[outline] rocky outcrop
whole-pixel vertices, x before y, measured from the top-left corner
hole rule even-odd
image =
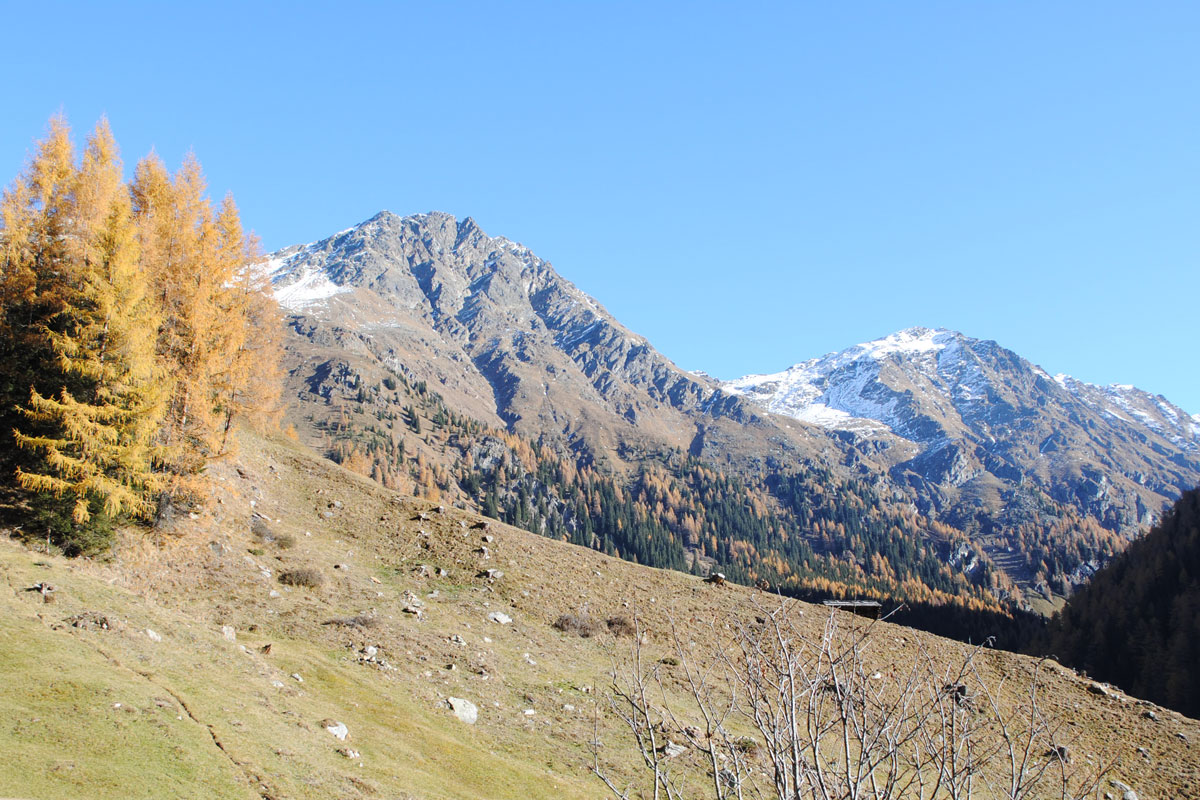
[[[724,391],[715,380],[681,370],[525,247],[507,239],[487,236],[471,217],[460,221],[440,212],[402,218],[385,211],[354,228],[324,240],[274,253],[268,263],[277,295],[292,313],[290,329],[314,348],[350,350],[389,369],[426,380],[454,406],[536,438],[559,438],[572,446],[612,455],[629,446],[639,451],[654,443],[686,450],[695,439],[698,425],[724,419],[735,426],[758,420],[748,401]],[[305,390],[319,398],[323,386],[339,379],[328,359],[298,367]]]

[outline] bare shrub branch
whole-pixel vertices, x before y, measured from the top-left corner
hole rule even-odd
[[[888,640],[880,624],[832,610],[822,626],[802,625],[800,604],[780,598],[772,608],[754,605],[752,621],[718,618],[691,630],[691,640],[672,623],[669,657],[650,658],[639,619],[627,659],[615,659],[608,701],[613,715],[631,736],[646,778],[622,789],[607,776],[601,764],[598,719],[592,769],[617,797],[673,798],[701,794],[718,800],[773,797],[779,800],[888,800],[892,798],[1022,800],[1035,797],[1075,800],[1096,796],[1101,781],[1114,765],[1072,758],[1062,723],[1048,718],[1039,699],[1044,664],[1035,663],[1027,687],[988,683],[981,662],[988,657],[983,646],[965,649],[947,663],[939,662],[920,638],[899,657],[879,652]]]

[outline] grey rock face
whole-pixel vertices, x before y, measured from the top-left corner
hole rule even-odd
[[[467,724],[473,724],[477,721],[478,715],[478,707],[471,701],[455,697],[449,697],[447,702],[454,715],[461,721]]]
[[[893,480],[916,490],[921,511],[946,516],[970,516],[970,506],[955,507],[961,494],[971,503],[990,494],[1025,495],[1032,486],[1114,530],[1131,535],[1153,520],[1156,512],[1200,480],[1200,424],[1164,399],[1130,387],[1096,387],[1062,375],[1055,377],[994,342],[974,339],[953,331],[915,328],[800,364],[774,375],[750,376],[725,384],[730,391],[750,397],[770,410],[866,439],[892,434],[917,445],[918,454],[891,466]]]
[[[292,330],[317,346],[367,351],[387,366],[412,370],[461,407],[539,436],[549,432],[572,442],[587,439],[579,430],[586,427],[618,432],[608,444],[616,445],[630,429],[647,428],[683,447],[696,435],[694,417],[722,417],[748,421],[753,415],[744,401],[723,392],[714,380],[682,371],[525,247],[503,238],[488,237],[470,217],[461,221],[438,212],[402,218],[385,211],[353,229],[308,246],[288,248],[271,256],[275,292],[293,310]],[[317,395],[349,377],[345,360],[312,364],[307,390]]]

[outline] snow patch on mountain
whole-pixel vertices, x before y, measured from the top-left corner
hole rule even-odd
[[[297,311],[321,302],[336,295],[352,291],[352,287],[336,285],[322,269],[293,270],[293,265],[303,256],[311,252],[319,243],[311,243],[287,248],[271,255],[265,263],[265,273],[271,282],[273,294],[280,305],[291,311]]]
[[[281,306],[293,311],[299,310],[328,299],[336,295],[352,291],[351,287],[341,286],[334,283],[323,272],[313,271],[303,275],[293,283],[273,288],[274,295]]]
[[[866,434],[887,431],[887,426],[876,420],[854,416],[847,412],[821,403],[815,403],[800,411],[796,418],[805,422],[829,429],[851,431]]]
[[[897,332],[878,340],[861,344],[844,352],[851,353],[857,351],[876,359],[893,354],[931,353],[945,349],[959,334],[946,329],[929,329],[921,327],[914,327]]]
[[[1130,384],[1097,385],[1084,382],[1065,375],[1056,375],[1055,380],[1077,399],[1098,409],[1105,415],[1129,424],[1142,426],[1162,436],[1177,446],[1189,451],[1200,450],[1200,427],[1196,423],[1198,415],[1189,416],[1160,395],[1153,395]]]
[[[724,383],[723,389],[754,399],[771,411],[830,429],[867,432],[896,428],[895,415],[901,398],[891,391],[876,391],[882,363],[893,360],[927,361],[929,369],[936,370],[941,362],[950,370],[963,363],[958,343],[962,335],[948,330],[916,327],[900,331],[883,338],[797,364],[782,372],[768,375],[752,375]],[[961,384],[969,399],[981,391],[979,383],[968,378]]]

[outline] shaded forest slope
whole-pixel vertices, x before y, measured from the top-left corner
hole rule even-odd
[[[1200,660],[1200,488],[1185,493],[1159,525],[1098,572],[1052,621],[1039,648],[1100,679],[1113,682],[1133,694],[1193,715],[1200,713],[1200,686],[1195,673]]]

